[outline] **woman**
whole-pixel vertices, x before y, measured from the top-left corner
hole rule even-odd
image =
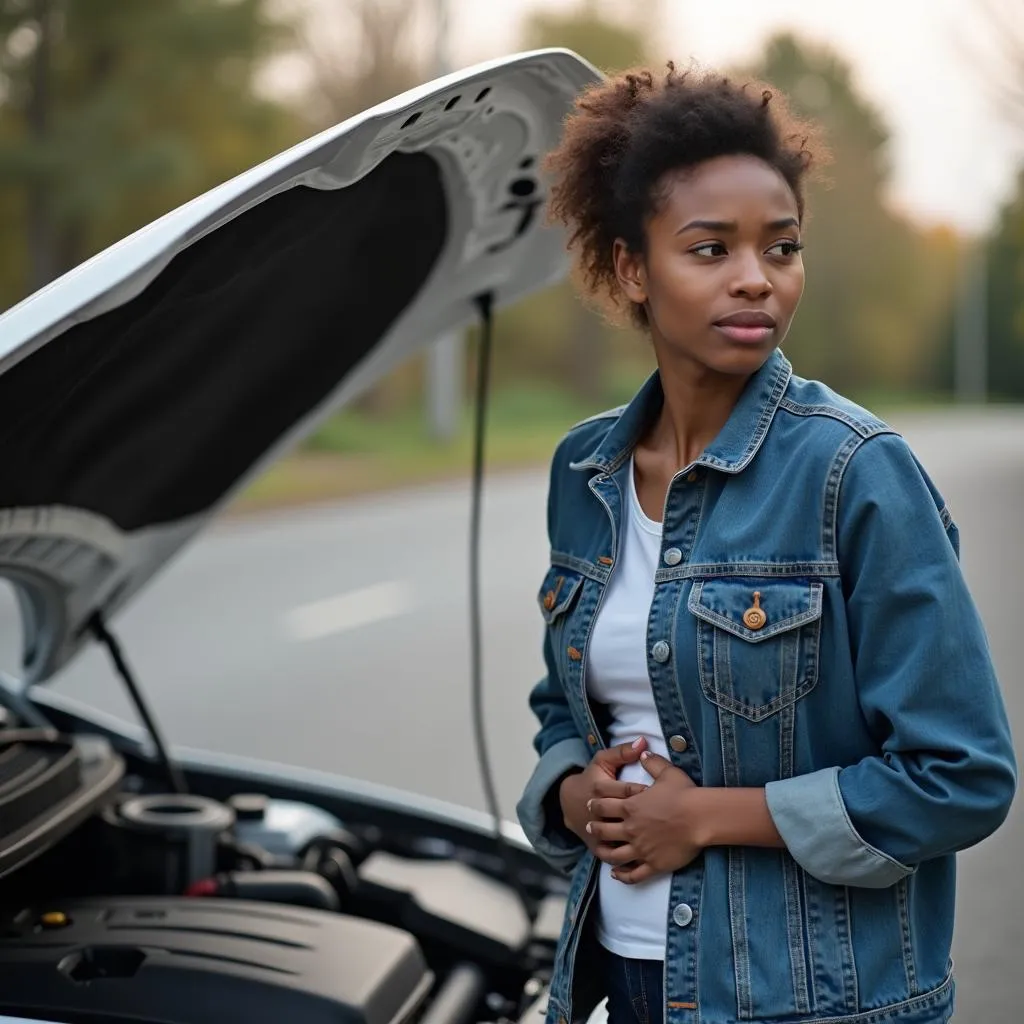
[[[1008,724],[981,623],[958,566],[958,531],[944,502],[902,439],[875,417],[820,384],[799,378],[779,350],[804,289],[802,184],[813,161],[810,137],[767,91],[675,72],[630,74],[607,80],[583,96],[549,165],[556,177],[551,208],[568,226],[590,296],[630,317],[650,335],[658,368],[628,406],[579,423],[559,444],[552,462],[548,511],[552,563],[539,593],[547,674],[531,693],[540,759],[518,809],[534,848],[573,877],[551,990],[549,1022],[582,1019],[606,995],[611,1024],[757,1021],[939,1024],[954,1012],[950,954],[954,899],[954,854],[993,833],[1006,816],[1017,780]]]

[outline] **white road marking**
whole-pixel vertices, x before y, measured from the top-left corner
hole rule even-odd
[[[308,641],[347,631],[405,614],[415,606],[413,589],[409,583],[402,581],[380,583],[294,608],[284,616],[284,626],[291,639],[297,641]]]

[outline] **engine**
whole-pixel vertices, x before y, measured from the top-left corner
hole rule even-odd
[[[103,739],[62,736],[51,732],[0,730],[0,1015],[55,1021],[208,1024],[301,1021],[305,1024],[459,1024],[540,1019],[565,897],[536,885],[526,905],[492,865],[450,841],[368,820],[347,822],[313,803],[245,792],[168,794],[150,774],[126,771],[124,759]]]

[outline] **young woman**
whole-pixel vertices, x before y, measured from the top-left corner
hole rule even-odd
[[[551,565],[539,593],[547,674],[531,693],[540,759],[519,806],[520,821],[537,850],[573,877],[551,990],[549,1022],[582,1019],[606,995],[611,1024],[725,1024],[737,1021],[941,1024],[954,1012],[951,960],[956,853],[993,833],[1007,814],[1017,781],[1009,730],[984,631],[958,565],[958,534],[950,512],[904,441],[880,420],[819,383],[798,378],[780,350],[804,289],[802,184],[813,157],[809,131],[793,123],[770,91],[677,72],[626,74],[603,82],[582,98],[549,165],[556,178],[551,209],[568,226],[589,293],[607,308],[625,313],[649,334],[658,368],[628,406],[576,425],[553,457],[548,507]]]

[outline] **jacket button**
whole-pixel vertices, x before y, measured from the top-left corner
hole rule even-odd
[[[681,735],[673,735],[669,741],[669,745],[673,751],[680,753],[685,752],[688,746],[687,740]]]
[[[587,741],[590,746],[595,746],[597,743],[597,737],[593,734],[588,734]]]
[[[693,912],[690,906],[685,903],[680,903],[674,908],[672,916],[675,924],[680,927],[685,927],[689,925],[693,919]]]
[[[655,643],[651,650],[651,655],[656,662],[663,663],[668,661],[671,653],[669,644],[666,641],[662,640]]]
[[[666,565],[673,566],[678,565],[682,559],[682,553],[680,549],[674,547],[665,551],[663,558]]]
[[[753,605],[743,614],[743,622],[746,627],[754,631],[759,630],[767,623],[767,615],[760,606],[760,601],[761,595],[759,591],[755,591],[753,595]]]
[[[699,477],[699,473],[695,470],[689,473],[686,478],[688,482],[693,483],[697,481]]]

